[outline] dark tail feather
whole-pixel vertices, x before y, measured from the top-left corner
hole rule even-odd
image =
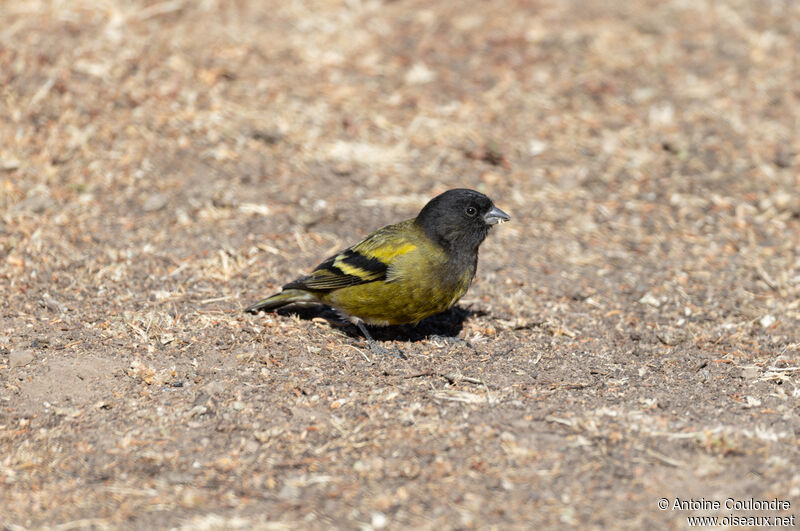
[[[256,313],[260,311],[272,311],[291,303],[313,300],[308,293],[298,290],[286,290],[262,300],[246,308],[244,311],[248,313]]]

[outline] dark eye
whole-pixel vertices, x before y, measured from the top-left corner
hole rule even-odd
[[[472,206],[468,206],[465,210],[466,215],[470,217],[474,217],[477,213],[477,209],[476,208]]]

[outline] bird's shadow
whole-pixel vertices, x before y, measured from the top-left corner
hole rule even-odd
[[[480,310],[473,310],[459,306],[455,306],[444,312],[425,319],[415,325],[366,326],[375,340],[382,341],[395,341],[418,342],[434,337],[457,337],[463,328],[464,323],[470,316],[481,316],[487,314]],[[332,308],[322,305],[304,306],[292,305],[277,310],[277,314],[286,316],[295,315],[303,320],[312,320],[316,318],[323,318],[333,326],[340,329],[350,337],[363,338],[358,328],[344,319]]]

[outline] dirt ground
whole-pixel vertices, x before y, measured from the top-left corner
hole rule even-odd
[[[257,529],[686,528],[692,515],[791,517],[800,512],[800,235],[800,3],[787,1],[389,1],[225,2],[221,0],[141,2],[5,0],[0,8],[0,525],[6,530],[96,528]],[[325,309],[252,316],[241,309],[382,225],[413,216],[428,199],[452,186],[481,189],[514,218],[493,230],[482,247],[477,280],[457,308],[419,325],[374,330],[387,347],[403,349],[408,361],[375,355],[354,331],[331,322]],[[779,500],[791,507],[757,511],[672,507],[675,500]]]

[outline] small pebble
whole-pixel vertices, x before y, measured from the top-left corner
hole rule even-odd
[[[161,210],[167,206],[168,200],[167,196],[163,194],[153,194],[146,199],[141,208],[146,212],[152,212]]]
[[[9,363],[11,368],[24,366],[29,364],[34,360],[34,356],[32,352],[28,350],[14,350],[9,355]]]
[[[21,164],[19,160],[14,158],[4,158],[0,160],[0,170],[5,171],[11,171],[15,170],[19,168]]]
[[[373,529],[382,529],[386,527],[388,523],[388,519],[385,514],[376,511],[372,513],[371,518],[371,524]]]
[[[760,319],[760,323],[763,328],[768,328],[772,326],[776,321],[775,317],[769,314],[767,314]]]
[[[661,306],[661,301],[649,292],[639,299],[638,303],[646,304],[657,308]]]
[[[671,346],[679,345],[685,341],[688,336],[684,330],[672,328],[663,328],[656,331],[656,336],[664,345]]]
[[[46,292],[42,297],[42,305],[49,310],[55,312],[62,312],[62,313],[67,311],[67,307],[55,299]]]
[[[239,206],[239,202],[235,195],[231,190],[226,188],[215,192],[212,198],[212,203],[215,207],[220,208],[235,208]]]
[[[761,372],[760,368],[754,367],[747,367],[742,370],[742,377],[746,379],[754,379],[760,376]]]
[[[206,383],[202,388],[204,392],[210,395],[220,395],[225,391],[225,387],[223,383],[217,380]]]
[[[35,194],[28,197],[14,206],[14,210],[21,211],[37,214],[43,213],[45,210],[54,205],[54,201],[49,196],[41,194]]]

